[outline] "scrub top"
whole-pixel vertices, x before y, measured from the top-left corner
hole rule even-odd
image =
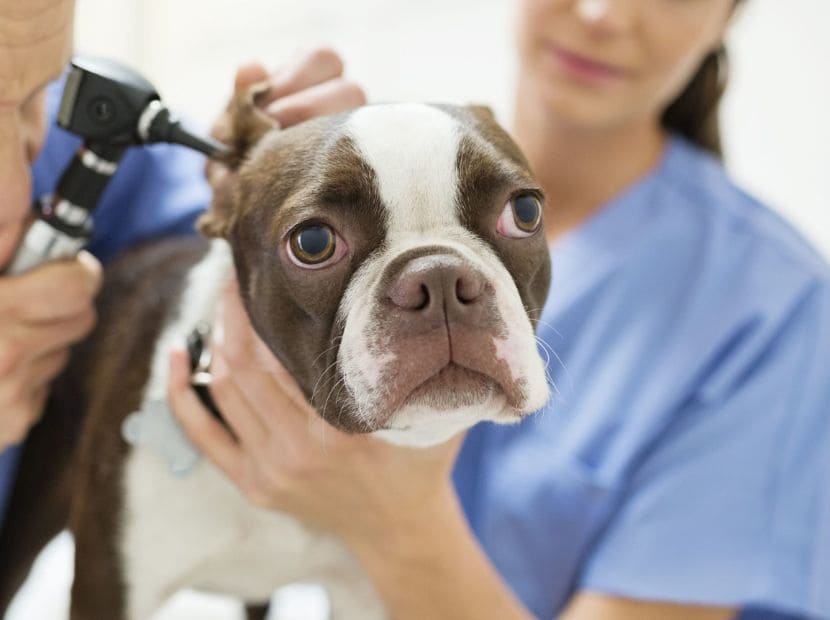
[[[553,247],[554,283],[538,329],[555,388],[548,407],[514,427],[480,425],[469,432],[455,470],[455,483],[470,523],[497,568],[526,605],[540,618],[552,618],[577,588],[638,598],[755,607],[830,618],[830,275],[823,260],[779,218],[731,185],[719,164],[679,138],[671,138],[660,166]],[[96,212],[97,232],[91,247],[103,261],[130,244],[158,235],[191,231],[194,218],[209,202],[200,156],[180,148],[160,146],[130,151]],[[50,190],[78,142],[55,128],[35,168],[35,195]],[[0,519],[18,451],[14,449],[0,455]]]
[[[210,189],[204,178],[204,157],[182,147],[155,145],[150,147],[130,149],[103,195],[94,215],[95,231],[89,250],[104,262],[125,248],[148,239],[168,235],[193,233],[195,219],[210,202]],[[33,167],[33,199],[54,190],[58,180],[80,144],[80,139],[53,125],[63,86],[62,80],[50,85],[48,93],[48,111],[51,122],[44,147]],[[4,516],[22,446],[17,445],[0,453],[0,527]]]
[[[469,432],[455,471],[456,486],[472,526],[489,556],[523,602],[540,618],[553,618],[575,591],[584,590],[639,599],[740,607],[747,617],[830,617],[830,270],[822,258],[780,218],[734,186],[716,160],[679,137],[671,137],[657,168],[552,247],[553,285],[537,331],[554,385],[552,399],[542,411],[515,426],[480,425]]]

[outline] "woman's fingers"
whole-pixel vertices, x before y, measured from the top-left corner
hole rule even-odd
[[[266,396],[260,392],[240,388],[237,377],[230,374],[228,367],[221,355],[215,355],[212,367],[213,379],[209,387],[209,391],[213,400],[221,414],[243,447],[258,449],[268,436],[268,428],[262,423],[257,404],[270,401],[262,401]]]
[[[284,127],[291,126],[318,116],[322,116],[349,110],[365,104],[367,99],[361,88],[354,83],[342,78],[336,78],[307,88],[300,92],[288,95],[274,101],[265,108],[266,113]]]
[[[209,411],[204,407],[190,384],[190,376],[187,355],[182,351],[174,351],[170,358],[170,381],[168,387],[168,400],[175,415],[189,438],[200,452],[204,454],[220,468],[230,478],[238,483],[242,479],[244,464],[244,454],[242,448],[233,439],[225,427],[213,418]]]
[[[0,311],[6,315],[3,323],[13,320],[25,323],[38,323],[51,322],[73,316],[91,307],[102,282],[102,269],[100,264],[92,255],[82,251],[77,257],[45,264],[29,272],[16,276],[0,278]]]
[[[268,77],[268,73],[265,67],[261,64],[257,62],[252,62],[239,67],[235,76],[234,87],[234,92],[238,93],[250,87],[259,82],[264,82]]]
[[[21,344],[25,343],[26,357],[31,360],[46,353],[70,346],[85,337],[94,327],[96,320],[96,312],[90,308],[76,316],[48,323],[36,325],[21,325],[9,330],[6,336],[10,341],[12,347],[16,343]]]
[[[269,89],[260,103],[265,106],[274,101],[283,97],[294,94],[311,87],[342,76],[343,72],[343,63],[338,54],[329,48],[316,48],[299,54],[285,65],[275,71],[268,79]]]
[[[217,345],[216,357],[220,365],[220,371],[224,373],[224,365],[233,370],[233,381],[252,404],[253,412],[258,416],[261,426],[273,432],[288,432],[287,424],[293,429],[300,429],[300,423],[296,421],[298,417],[304,419],[308,414],[302,407],[307,406],[295,381],[261,340],[253,328],[242,304],[235,278],[229,282],[224,293],[222,309],[223,341]]]

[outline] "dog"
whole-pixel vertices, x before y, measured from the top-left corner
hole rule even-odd
[[[46,411],[27,443],[0,543],[0,611],[4,611],[44,543],[68,525],[76,547],[71,620],[137,620],[147,618],[181,587],[233,594],[252,606],[266,602],[277,587],[300,581],[318,581],[328,590],[332,618],[369,620],[388,617],[367,576],[340,541],[291,517],[254,506],[207,459],[196,460],[183,475],[174,475],[159,449],[121,437],[127,420],[165,398],[169,349],[181,347],[196,323],[213,321],[224,280],[235,273],[245,309],[257,333],[295,379],[321,417],[336,428],[410,446],[434,445],[483,420],[510,425],[544,406],[550,392],[532,328],[546,300],[552,270],[544,232],[542,191],[523,155],[486,108],[407,103],[378,104],[280,129],[257,108],[258,92],[239,95],[228,110],[234,155],[199,226],[203,237],[155,242],[124,254],[109,267],[98,303],[99,321],[93,336],[76,348],[67,370],[55,383]]]

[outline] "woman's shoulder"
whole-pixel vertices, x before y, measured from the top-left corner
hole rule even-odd
[[[830,287],[830,268],[825,257],[787,220],[763,202],[733,181],[719,159],[679,136],[672,135],[666,155],[657,177],[658,190],[665,199],[673,217],[677,217],[693,232],[706,236],[710,251],[723,253],[722,258],[741,256],[762,259],[794,277],[802,277]],[[753,264],[747,261],[746,268]]]
[[[822,346],[813,339],[830,336],[830,269],[825,258],[787,221],[733,182],[718,160],[679,138],[673,138],[664,162],[655,176],[651,213],[644,242],[633,250],[621,271],[630,274],[638,290],[652,290],[647,302],[636,306],[643,310],[630,320],[636,323],[644,313],[661,341],[653,349],[672,359],[685,358],[703,390],[715,400],[752,375],[752,370],[770,351],[777,350],[776,359],[789,359],[795,369],[815,345]],[[784,342],[800,342],[799,347],[785,348]]]

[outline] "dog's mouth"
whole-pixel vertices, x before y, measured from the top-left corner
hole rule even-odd
[[[404,399],[403,405],[424,406],[434,409],[453,409],[475,405],[485,401],[497,391],[501,391],[499,384],[491,377],[451,361],[420,384]]]

